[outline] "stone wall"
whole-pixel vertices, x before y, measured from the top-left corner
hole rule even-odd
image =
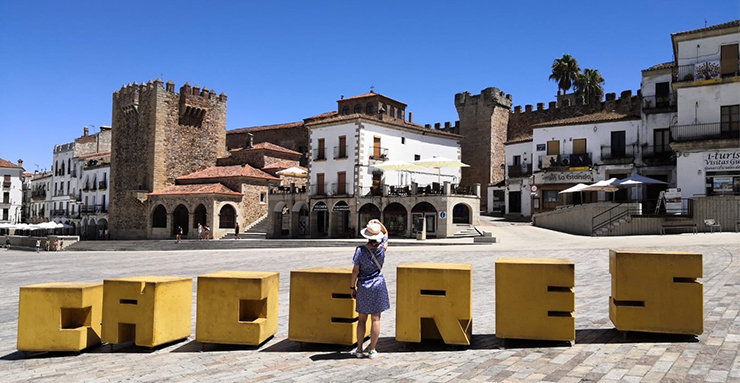
[[[215,165],[217,157],[225,157],[226,94],[216,95],[215,91],[186,84],[176,94],[174,82],[163,83],[161,79],[151,82],[124,86],[113,94],[111,152],[110,222],[111,238],[145,238],[149,224],[148,205],[141,193],[152,192],[173,184],[176,178]]]
[[[511,105],[511,95],[507,95],[496,88],[486,88],[478,95],[472,95],[468,92],[455,94],[455,104],[460,120],[460,134],[464,136],[461,142],[462,162],[469,164],[470,168],[462,168],[461,185],[472,185],[478,183],[485,186],[497,183],[503,180],[503,172],[498,165],[505,162],[504,144],[507,140],[507,128]],[[481,206],[487,206],[487,195],[482,195],[481,200]]]
[[[247,147],[248,138],[247,133],[253,133],[253,144],[268,142],[302,153],[307,152],[309,145],[309,131],[302,123],[287,124],[279,125],[274,128],[262,128],[262,127],[239,129],[228,131],[226,135],[226,145],[229,150]]]
[[[248,164],[253,167],[262,169],[261,168],[277,163],[285,161],[290,162],[292,166],[299,166],[299,162],[300,156],[295,154],[272,151],[273,150],[255,149],[242,149],[244,150],[231,151],[229,157],[219,158],[216,165],[220,166],[239,165]]]

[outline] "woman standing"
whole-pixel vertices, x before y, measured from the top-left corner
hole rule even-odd
[[[364,358],[363,346],[366,329],[367,316],[371,315],[371,341],[368,349],[367,356],[372,359],[378,356],[376,348],[380,332],[380,321],[381,313],[390,308],[389,297],[384,277],[381,270],[385,260],[385,254],[388,244],[388,232],[384,225],[377,219],[370,220],[365,229],[361,230],[361,235],[368,239],[368,243],[357,248],[353,259],[354,267],[352,273],[352,297],[356,299],[356,310],[360,316],[357,327],[357,335],[358,345],[354,353],[357,358]]]

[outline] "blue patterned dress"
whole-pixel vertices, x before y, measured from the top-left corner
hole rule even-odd
[[[359,269],[356,299],[356,312],[363,314],[377,314],[390,309],[389,297],[384,276],[375,263],[370,253],[370,249],[363,245],[357,248],[353,258],[354,265],[359,265]],[[385,258],[385,245],[388,241],[387,237],[382,239],[379,247],[373,251],[378,262],[383,266]]]

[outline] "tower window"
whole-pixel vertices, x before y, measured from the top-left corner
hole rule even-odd
[[[360,104],[356,104],[354,107],[353,112],[355,114],[361,114],[362,112],[362,108]]]
[[[366,114],[371,115],[373,114],[374,110],[373,104],[372,102],[368,102],[366,106]]]
[[[349,106],[345,105],[342,110],[342,115],[349,115],[350,113],[350,111]]]
[[[390,111],[389,115],[392,117],[395,117],[396,113],[395,112],[395,107],[393,106],[390,107]]]
[[[401,109],[399,108],[397,111],[397,117],[398,119],[402,119],[403,117],[403,113]]]

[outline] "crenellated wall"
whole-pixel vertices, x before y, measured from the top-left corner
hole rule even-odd
[[[227,96],[197,85],[191,87],[189,82],[182,86],[179,93],[175,93],[175,84],[169,80],[165,85],[161,79],[144,83],[126,85],[113,93],[111,150],[110,223],[111,236],[118,238],[142,238],[146,236],[149,220],[147,202],[141,195],[174,184],[177,177],[207,168],[216,163],[216,159],[226,155],[225,141]]]

